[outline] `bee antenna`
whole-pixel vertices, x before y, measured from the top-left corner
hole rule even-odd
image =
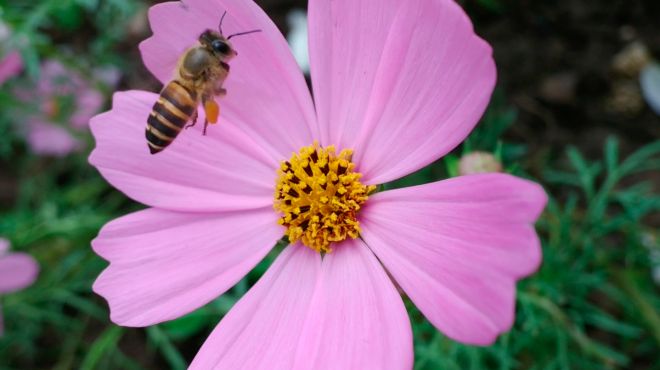
[[[227,11],[224,11],[223,15],[221,17],[219,24],[219,31],[221,35],[223,34],[222,29],[222,27],[223,21],[227,13]]]
[[[258,32],[262,32],[261,31],[260,29],[255,29],[257,30],[254,30],[243,32],[233,34],[227,37],[228,40],[232,38],[232,37],[249,34]]]

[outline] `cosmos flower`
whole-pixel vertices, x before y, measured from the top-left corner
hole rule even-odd
[[[4,82],[20,73],[23,68],[23,61],[19,52],[13,48],[13,41],[11,40],[13,33],[10,27],[0,19],[0,86],[4,84]]]
[[[32,284],[36,278],[38,271],[38,266],[35,260],[27,254],[21,253],[8,253],[10,244],[8,240],[0,237],[0,295],[10,293],[24,288]],[[0,336],[3,332],[3,325],[2,316],[0,312]]]
[[[0,85],[1,85],[10,78],[14,76],[19,74],[23,67],[22,59],[18,51],[14,51],[7,53],[0,61]]]
[[[49,60],[43,64],[39,81],[35,89],[31,90],[24,88],[18,89],[17,94],[20,100],[30,106],[34,103],[38,104],[38,108],[32,112],[23,113],[26,121],[25,125],[26,137],[32,151],[39,155],[64,156],[82,148],[82,142],[75,135],[86,129],[89,121],[101,108],[104,100],[103,95],[88,81],[77,72],[64,66],[59,61]]]
[[[486,108],[497,76],[489,45],[475,35],[469,19],[453,0],[310,0],[309,5],[310,62],[314,101],[283,36],[262,10],[250,0],[188,0],[154,5],[148,13],[154,35],[139,45],[146,67],[164,84],[172,78],[178,59],[206,28],[216,29],[222,13],[228,12],[222,27],[226,34],[260,28],[262,32],[231,40],[239,55],[231,63],[231,73],[225,84],[228,94],[220,100],[221,120],[202,137],[200,124],[184,132],[162,153],[150,155],[144,136],[146,121],[159,94],[141,91],[116,92],[111,110],[92,119],[91,128],[97,144],[89,160],[112,185],[150,208],[121,217],[105,225],[91,246],[110,263],[94,284],[94,290],[109,301],[111,319],[122,326],[146,326],[178,318],[221,295],[247,274],[285,234],[291,240],[260,280],[238,301],[209,337],[192,363],[191,369],[410,369],[413,361],[411,324],[393,278],[429,321],[450,338],[467,344],[487,345],[512,326],[515,314],[515,282],[538,268],[541,257],[539,241],[533,226],[547,200],[540,185],[502,173],[471,175],[403,189],[375,192],[375,186],[402,177],[431,163],[457,146],[471,131]]]

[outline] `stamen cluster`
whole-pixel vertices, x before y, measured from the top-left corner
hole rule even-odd
[[[294,153],[289,161],[281,162],[276,187],[274,209],[282,214],[279,223],[287,227],[286,233],[291,243],[299,240],[305,245],[319,252],[331,252],[330,243],[344,240],[348,237],[355,238],[359,236],[360,230],[357,213],[370,194],[377,187],[364,185],[360,182],[361,174],[353,171],[355,164],[351,162],[352,150],[344,149],[337,156],[335,146],[322,148],[315,144],[302,148],[298,154]]]

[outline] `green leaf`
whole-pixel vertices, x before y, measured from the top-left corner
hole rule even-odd
[[[605,158],[606,168],[608,173],[614,173],[618,165],[618,157],[619,153],[618,146],[618,140],[614,137],[608,137],[605,146]]]
[[[158,326],[151,326],[146,329],[148,338],[164,356],[169,365],[169,368],[175,370],[181,370],[186,369],[187,365],[185,360],[174,344],[171,341],[166,332],[165,332]]]
[[[444,157],[443,160],[446,167],[447,172],[450,177],[455,177],[459,175],[459,163],[460,161],[458,157],[452,154],[451,154]]]
[[[603,313],[599,314],[590,314],[585,316],[585,322],[594,326],[615,334],[631,338],[639,338],[642,332],[640,328],[617,320]]]
[[[96,339],[83,359],[82,364],[80,367],[81,370],[93,370],[98,368],[98,364],[104,356],[106,356],[110,350],[116,346],[123,333],[123,329],[121,327],[112,325],[107,329]]]
[[[161,324],[162,329],[166,332],[168,336],[176,340],[186,339],[200,332],[210,324],[213,320],[217,321],[218,317],[204,309],[200,309],[178,319]]]

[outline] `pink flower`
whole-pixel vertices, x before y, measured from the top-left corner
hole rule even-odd
[[[10,78],[20,73],[23,67],[22,59],[18,51],[12,51],[3,57],[0,61],[0,85],[1,85]]]
[[[33,152],[40,155],[63,156],[83,148],[82,142],[76,137],[76,132],[82,132],[87,126],[89,121],[101,108],[104,100],[103,95],[88,81],[75,71],[67,68],[57,61],[49,60],[42,66],[40,79],[34,91],[23,89],[17,92],[18,98],[27,103],[36,103],[40,105],[37,111],[27,114],[26,129],[26,137]]]
[[[226,315],[198,353],[190,368],[249,369],[409,369],[413,362],[411,326],[402,300],[387,272],[435,327],[451,338],[468,344],[487,345],[514,323],[515,281],[536,271],[541,260],[540,246],[533,225],[547,201],[540,185],[505,174],[470,175],[404,189],[372,193],[373,186],[397,179],[429,164],[456,147],[472,129],[488,104],[496,74],[490,46],[474,34],[470,20],[452,0],[311,0],[309,4],[310,59],[314,101],[282,35],[266,15],[250,0],[189,1],[158,4],[150,9],[149,18],[154,35],[139,45],[146,65],[163,83],[171,79],[177,60],[205,28],[215,29],[225,9],[224,33],[256,29],[264,32],[231,39],[239,55],[232,61],[226,97],[220,99],[221,121],[202,137],[200,125],[181,133],[174,143],[160,154],[150,155],[143,132],[157,94],[139,91],[116,92],[112,110],[94,118],[90,126],[98,144],[89,159],[109,182],[134,199],[151,207],[109,222],[92,244],[95,251],[111,263],[94,284],[94,290],[109,301],[112,321],[124,326],[147,326],[182,316],[223,294],[257,264],[284,234],[296,241],[285,248],[259,282]]]
[[[41,155],[64,156],[70,153],[81,149],[82,145],[79,140],[74,137],[67,129],[47,122],[41,122],[36,120],[29,122],[29,127],[27,139],[31,149],[35,153]]]
[[[13,292],[24,288],[32,284],[36,278],[38,271],[38,266],[35,260],[25,253],[8,253],[10,244],[8,240],[0,237],[0,295]],[[2,316],[0,313],[0,336],[3,332],[3,327]]]

